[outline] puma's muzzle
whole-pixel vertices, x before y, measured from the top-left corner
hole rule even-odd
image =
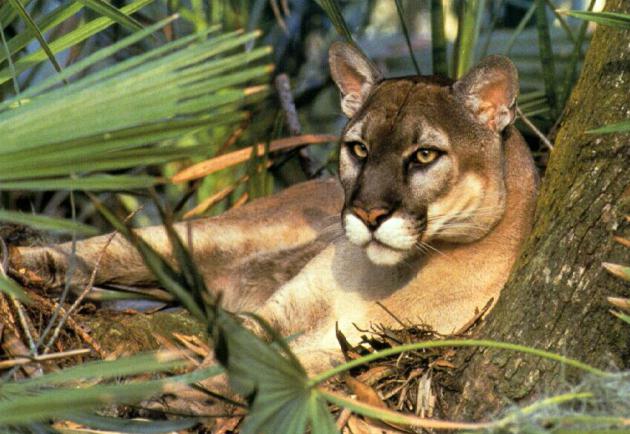
[[[418,251],[418,243],[423,234],[424,226],[418,223],[417,219],[410,217],[399,211],[392,213],[383,214],[381,209],[376,209],[376,220],[369,220],[370,213],[357,207],[344,210],[343,217],[343,224],[346,236],[352,243],[365,249],[368,258],[374,263],[380,265],[395,265]],[[375,210],[370,210],[373,217]]]

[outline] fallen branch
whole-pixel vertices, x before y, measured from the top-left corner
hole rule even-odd
[[[249,160],[253,151],[253,147],[248,147],[209,159],[189,167],[179,172],[171,178],[171,182],[176,183],[180,183],[201,178],[221,170],[240,164]],[[338,137],[334,135],[323,135],[307,134],[305,135],[278,139],[271,142],[269,148],[269,152],[275,152],[293,148],[309,144],[319,144],[337,141]],[[259,143],[256,147],[259,156],[263,156],[265,152],[265,144]]]
[[[84,355],[90,353],[91,349],[85,348],[87,349],[78,349],[61,352],[39,355],[31,357],[20,357],[4,361],[0,361],[0,370],[12,368],[12,367],[25,365],[31,363],[38,362],[42,362],[76,356],[79,355]]]

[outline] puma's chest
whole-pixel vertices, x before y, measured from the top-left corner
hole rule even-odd
[[[496,299],[508,275],[512,262],[500,257],[494,260],[486,255],[485,249],[476,250],[470,245],[454,249],[393,267],[376,266],[370,262],[363,251],[344,239],[325,249],[305,267],[295,279],[283,287],[277,294],[291,305],[325,304],[330,308],[321,310],[318,315],[327,315],[330,323],[338,322],[341,330],[351,335],[355,334],[354,324],[363,329],[369,328],[370,324],[385,324],[391,326],[400,326],[399,321],[415,324],[427,324],[440,333],[452,333],[468,322],[477,310],[481,310],[490,299]],[[313,319],[322,322],[322,318]]]

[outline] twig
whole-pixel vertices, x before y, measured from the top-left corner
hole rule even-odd
[[[619,236],[613,236],[613,239],[618,243],[624,246],[625,247],[630,248],[630,240],[624,238]]]
[[[64,277],[65,281],[64,288],[59,299],[57,307],[53,312],[48,322],[37,343],[37,347],[41,346],[45,341],[51,331],[61,312],[64,303],[70,291],[70,283],[75,272],[77,263],[76,258],[76,246],[77,242],[76,231],[72,231],[71,248],[71,253],[68,262],[68,266]],[[71,220],[76,222],[77,220],[75,198],[73,190],[70,190],[70,198]],[[43,353],[45,354],[49,349],[49,345],[45,344]],[[49,340],[48,344],[53,342]]]
[[[216,155],[222,155],[226,150],[234,145],[246,130],[251,121],[251,116],[247,116],[236,129],[235,128],[218,150]]]
[[[19,322],[23,330],[29,344],[29,348],[33,355],[37,355],[37,346],[33,338],[30,325],[26,315],[25,315],[23,306],[16,298],[10,298],[13,305],[17,312]],[[1,237],[0,240],[0,247],[2,255],[2,260],[0,264],[0,274],[5,277],[7,277],[6,271],[8,267],[9,255],[7,245]]]
[[[54,342],[57,338],[62,328],[70,316],[78,307],[83,300],[93,288],[96,276],[102,260],[109,246],[117,234],[117,232],[113,232],[107,239],[100,252],[90,276],[88,283],[84,289],[70,307],[66,311],[57,325],[53,333],[44,350],[44,354],[46,354],[52,346]],[[128,215],[124,220],[125,223],[134,217],[142,208],[142,206]]]
[[[197,355],[201,357],[207,357],[210,352],[209,346],[203,344],[194,336],[190,336],[184,335],[173,331],[172,335],[178,342],[185,346],[188,350]],[[196,340],[198,342],[192,342]]]
[[[8,296],[0,293],[0,318],[2,318],[2,324],[8,327],[8,330],[12,332],[17,335],[19,335],[19,331],[18,331],[13,313],[8,303]]]
[[[532,130],[533,133],[538,136],[545,146],[551,151],[553,151],[554,147],[544,134],[527,118],[517,105],[516,111],[519,116],[525,125]]]
[[[2,271],[1,269],[2,274],[6,276],[6,271],[9,267],[10,266],[9,261],[9,250],[6,243],[2,237],[0,237],[0,251],[2,255],[2,259],[1,263]]]
[[[99,357],[104,358],[105,354],[99,344],[72,318],[68,317],[66,321],[68,325],[86,344],[92,348]],[[30,296],[35,301],[37,305],[47,309],[48,312],[52,312],[59,308],[58,304],[45,297],[40,296],[35,293],[31,293]],[[65,310],[61,306],[60,311],[62,315],[65,314]]]
[[[249,194],[248,192],[244,192],[234,203],[231,207],[230,209],[233,209],[238,208],[242,206],[247,202],[249,198]]]
[[[291,89],[289,77],[284,73],[278,75],[275,80],[275,84],[281,105],[285,115],[286,122],[290,135],[297,136],[301,134],[302,128],[300,123]],[[305,145],[299,148],[298,154],[301,167],[306,176],[310,179],[315,177],[318,171]]]
[[[32,357],[20,357],[4,361],[0,361],[0,370],[11,368],[17,366],[22,366],[34,362],[41,362],[53,360],[80,355],[88,354],[91,350],[86,348],[87,349],[78,349],[48,354],[34,356]]]
[[[282,0],[281,3],[282,8],[283,12],[286,17],[290,17],[289,16],[291,12],[289,6],[289,1],[287,0]]]
[[[412,44],[409,36],[409,32],[405,20],[405,16],[403,8],[400,0],[395,0],[395,3],[399,17],[404,36],[409,52],[412,61],[417,74],[417,75],[421,75],[421,71],[417,62],[414,55],[413,50]]]
[[[490,298],[484,307],[473,316],[473,317],[452,335],[459,336],[465,334],[468,330],[474,326],[485,314],[490,309],[494,302],[494,298]]]
[[[236,401],[222,394],[209,389],[203,385],[199,383],[194,383],[189,386],[193,389],[208,395],[209,396],[236,407],[241,408],[247,409],[248,408],[246,404]]]
[[[275,85],[277,90],[281,105],[286,117],[287,126],[291,135],[297,135],[301,134],[302,127],[301,126],[292,94],[290,84],[289,78],[287,74],[281,73],[275,79]]]
[[[14,298],[10,298],[17,312],[18,319],[26,337],[29,345],[29,349],[34,356],[37,356],[37,346],[34,340],[29,326],[27,317],[24,312],[24,309],[21,302]]]
[[[274,15],[280,27],[286,35],[290,35],[289,34],[288,28],[281,14],[280,9],[277,3],[277,0],[270,0],[270,4]]]
[[[336,424],[337,428],[341,430],[345,427],[349,420],[352,415],[352,411],[347,408],[344,408],[341,412],[336,422]]]
[[[184,182],[203,177],[213,173],[247,161],[251,158],[251,153],[255,150],[259,156],[264,155],[265,146],[262,142],[253,147],[247,147],[206,160],[184,169],[171,178],[171,182],[176,183]],[[268,151],[275,152],[294,148],[308,144],[320,144],[338,141],[338,136],[330,135],[307,134],[302,136],[289,137],[273,140],[270,144]]]
[[[405,329],[409,327],[409,326],[410,325],[406,324],[395,315],[383,304],[379,301],[375,303],[381,308]]]

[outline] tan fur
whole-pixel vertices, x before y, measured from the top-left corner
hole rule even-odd
[[[222,292],[226,308],[236,311],[254,310],[287,335],[304,334],[292,345],[309,370],[318,370],[340,359],[334,324],[353,341],[359,337],[358,327],[365,330],[372,324],[398,325],[398,321],[427,324],[442,334],[454,333],[491,300],[496,301],[532,224],[537,179],[531,156],[520,134],[510,125],[517,91],[516,71],[507,59],[492,57],[456,84],[438,78],[415,77],[383,81],[370,63],[351,47],[335,44],[331,50],[332,72],[345,100],[342,107],[352,118],[344,132],[342,142],[364,141],[367,160],[358,162],[343,142],[340,154],[340,181],[310,181],[216,217],[177,224],[177,231],[192,251],[210,289]],[[38,279],[43,286],[60,286],[65,280],[70,244],[40,248],[12,248],[11,265],[13,274],[27,280]],[[122,237],[116,236],[97,269],[96,284],[152,285],[156,283],[137,253]],[[79,268],[71,283],[78,288],[85,284],[109,236],[100,236],[77,243]],[[420,145],[440,148],[441,160],[426,169],[399,170]],[[171,261],[170,245],[162,227],[140,229],[138,233]],[[379,228],[363,229],[360,217],[367,224],[378,222]],[[417,237],[407,249],[409,233]],[[377,305],[380,301],[397,319]]]
[[[331,355],[338,346],[334,333],[335,321],[350,340],[357,340],[361,334],[354,325],[366,330],[372,324],[384,324],[396,327],[399,323],[376,304],[378,300],[400,320],[411,323],[425,323],[444,335],[455,332],[465,324],[492,299],[496,302],[521,246],[531,227],[537,180],[528,149],[519,134],[513,130],[506,144],[506,212],[491,232],[482,239],[472,243],[437,243],[432,246],[438,250],[411,263],[403,263],[396,267],[377,267],[368,260],[362,250],[343,239],[331,245],[305,267],[302,273],[280,289],[259,313],[269,319],[287,335],[311,329],[299,342],[304,358],[311,366],[318,357],[307,355],[313,350],[326,349]],[[327,312],[327,319],[321,317],[322,309]]]

